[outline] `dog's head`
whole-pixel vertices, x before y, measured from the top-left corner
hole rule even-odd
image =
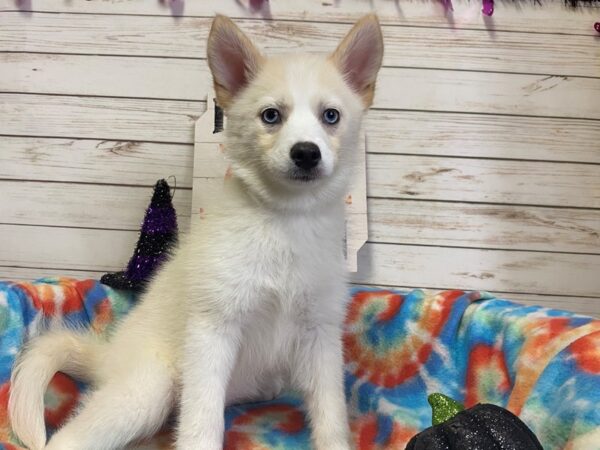
[[[379,22],[373,14],[358,21],[331,55],[295,54],[267,58],[254,46],[246,35],[229,19],[218,15],[213,23],[208,42],[208,62],[212,72],[218,104],[225,110],[228,120],[226,130],[227,140],[226,151],[231,161],[234,174],[239,177],[253,194],[274,205],[288,208],[309,207],[343,195],[354,162],[362,116],[372,103],[376,78],[383,57],[383,43]]]

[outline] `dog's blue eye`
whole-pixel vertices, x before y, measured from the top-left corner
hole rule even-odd
[[[323,119],[326,123],[331,125],[336,124],[339,120],[339,118],[340,114],[338,110],[330,108],[331,109],[326,109],[323,113]]]
[[[275,124],[280,122],[281,118],[280,113],[277,109],[273,108],[267,108],[262,112],[261,117],[263,122],[270,125]]]

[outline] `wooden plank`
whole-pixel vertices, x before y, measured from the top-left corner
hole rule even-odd
[[[172,16],[197,16],[212,17],[216,12],[236,18],[253,18],[337,22],[353,22],[366,13],[377,12],[382,23],[400,25],[457,28],[473,28],[490,31],[497,30],[526,31],[545,33],[568,33],[594,35],[593,22],[597,19],[598,9],[592,6],[575,10],[564,5],[563,1],[544,1],[541,5],[534,2],[497,2],[495,15],[490,18],[481,14],[481,3],[464,0],[453,0],[454,12],[446,13],[441,3],[433,1],[400,2],[385,0],[356,1],[312,0],[279,0],[275,2],[247,0],[231,1],[214,0],[161,2],[152,2],[144,0],[125,1],[121,0],[71,0],[67,2],[31,2],[22,7],[23,11],[52,12],[151,15]],[[12,0],[0,0],[0,11],[14,11],[18,9]]]
[[[368,197],[409,198],[424,200],[441,200],[475,202],[507,203],[537,205],[600,208],[600,165],[520,161],[459,158],[429,157],[407,155],[369,154],[367,160],[368,174]]]
[[[600,140],[600,127],[597,121],[573,119],[562,119],[489,115],[445,113],[432,113],[412,111],[374,111],[369,112],[366,121],[370,149],[375,152],[396,154],[401,153],[421,155],[437,155],[563,161],[600,163],[600,152],[597,147]]]
[[[151,186],[160,178],[175,177],[177,188],[191,188],[193,146],[186,144],[161,144],[132,141],[113,141],[78,139],[32,138],[12,136],[4,136],[2,140],[2,149],[0,153],[0,179],[76,182],[121,184]]]
[[[369,155],[371,196],[468,201],[598,207],[598,167],[593,165],[565,164],[526,162],[404,156],[397,158],[393,155]],[[105,99],[59,98],[42,96],[4,95],[4,99],[17,101],[0,102],[0,109],[6,109],[5,120],[0,122],[0,131],[7,134],[25,134],[37,132],[43,135],[53,133],[62,134],[70,133],[85,137],[100,137],[111,134],[113,124],[117,137],[128,139],[151,138],[169,138],[172,134],[155,136],[172,130],[160,127],[160,113],[143,122],[138,115],[144,116],[143,106],[128,108],[132,101],[124,101],[124,107],[114,99],[110,107],[102,108]],[[78,117],[77,123],[71,125],[58,119],[65,116]],[[98,171],[92,181],[100,180],[103,167],[97,166]],[[382,146],[376,141],[370,144],[370,149],[378,150]],[[26,125],[31,117],[36,117],[35,126]],[[96,101],[101,101],[97,109],[93,108]],[[107,175],[110,182],[119,181]],[[39,168],[47,173],[52,168]],[[33,155],[32,169],[36,161]],[[97,116],[93,111],[103,112]],[[17,154],[21,147],[15,147]],[[57,125],[53,131],[51,124]],[[400,139],[397,146],[403,145]]]
[[[600,318],[600,298],[569,297],[549,296],[530,294],[503,294],[499,293],[495,295],[499,298],[506,299],[527,305],[538,305],[549,308],[565,310],[598,318]]]
[[[565,207],[596,208],[600,205],[600,165],[481,159],[430,157],[406,155],[368,154],[368,193],[369,197],[468,202],[555,206]],[[511,245],[518,249],[520,244],[531,250],[575,251],[592,253],[597,249],[600,232],[600,216],[597,211],[550,211],[538,208],[532,213],[526,208],[480,207],[466,204],[461,206],[451,206],[449,217],[431,215],[431,222],[413,221],[412,226],[416,229],[427,224],[434,226],[433,233],[446,227],[445,221],[455,214],[464,214],[468,210],[472,222],[469,229],[479,230],[482,247],[495,248]],[[202,177],[210,177],[225,171],[222,161],[208,157],[201,160]],[[444,245],[480,246],[470,242],[471,238],[464,231],[462,245],[457,234],[432,235],[439,239],[450,239]],[[388,224],[389,229],[384,233],[392,243],[396,238],[389,238],[392,228],[406,222],[407,218],[403,216]],[[522,228],[528,226],[533,240],[529,240]],[[430,209],[442,208],[443,204],[425,207],[424,215]],[[385,212],[378,220],[386,221]],[[572,221],[586,217],[579,224]],[[218,152],[218,146],[214,144],[213,152]],[[419,244],[433,245],[425,240]],[[563,249],[554,248],[557,243]],[[387,212],[394,211],[395,205]],[[489,235],[492,231],[499,235]],[[478,213],[483,215],[476,220]]]
[[[403,68],[382,68],[378,80],[378,89],[374,104],[375,108],[418,110],[448,112],[452,111],[500,114],[509,114],[600,119],[600,79],[535,75],[507,74],[462,71],[430,70]]]
[[[505,292],[493,292],[496,298],[503,299],[526,305],[540,306],[553,309],[564,310],[593,317],[600,318],[600,298],[566,296],[544,295],[528,294]],[[356,284],[352,283],[351,286],[359,288],[363,286],[370,288],[375,287],[383,289],[393,289],[406,292],[416,288],[401,286],[388,286],[380,285],[376,286]],[[437,288],[422,289],[429,294],[434,294],[443,290],[452,290],[452,287],[439,287]]]
[[[527,305],[537,305],[549,308],[565,310],[598,318],[600,318],[600,298],[578,297],[568,297],[544,295],[505,293],[495,292],[496,297],[513,301]],[[0,281],[12,281],[16,280],[31,281],[44,277],[69,277],[82,280],[85,279],[93,279],[98,280],[106,272],[100,271],[74,270],[70,269],[15,267],[0,266]],[[381,286],[385,289],[391,288],[404,291],[411,290],[412,288],[397,286]],[[426,289],[432,293],[440,290],[452,288]]]
[[[378,82],[378,91],[374,103],[375,108],[419,110],[447,112],[451,111],[600,119],[600,78],[557,77],[553,76],[400,68],[382,68]],[[121,97],[159,98],[189,100],[202,100],[211,84],[211,78],[204,60],[48,54],[4,53],[0,57],[4,72],[0,80],[0,91],[12,92]],[[107,66],[111,68],[109,77],[106,72]]]
[[[566,310],[585,315],[600,318],[600,298],[573,297],[527,294],[503,293],[495,292],[496,297],[528,305],[537,305],[549,308]],[[0,281],[14,281],[18,280],[27,281],[32,281],[44,277],[69,277],[77,279],[93,279],[98,280],[106,272],[100,271],[74,270],[70,269],[15,267],[0,266]],[[385,289],[396,289],[404,291],[410,290],[413,288],[398,286],[381,286]],[[426,291],[433,293],[440,290],[452,288],[427,289]]]
[[[439,202],[408,201],[381,199],[370,199],[368,203],[369,217],[369,241],[379,243],[396,243],[422,245],[453,246],[480,248],[500,248],[504,249],[590,253],[600,254],[600,210],[576,210],[565,208],[550,208]]]
[[[0,192],[2,192],[2,201],[0,205],[0,223],[16,224],[96,228],[138,231],[148,205],[152,196],[152,187],[142,187],[34,182],[20,181],[0,181]],[[178,189],[172,200],[177,212],[179,230],[187,231],[190,225],[191,189]]]
[[[0,134],[25,136],[85,138],[98,139],[148,141],[193,144],[193,128],[195,121],[205,109],[205,102],[168,101],[162,100],[97,98],[12,94],[0,94]]]
[[[385,111],[373,110],[366,119],[370,150],[380,153],[410,153],[420,155],[436,155],[589,162],[600,163],[600,154],[597,144],[600,140],[600,128],[595,120],[536,118],[467,114]],[[64,136],[97,139],[113,139],[193,143],[193,118],[199,116],[205,107],[204,103],[170,101],[75,97],[63,97],[17,94],[0,94],[0,134],[35,136]],[[15,141],[4,138],[3,152],[8,152],[6,157],[0,152],[0,161],[9,165],[13,155],[21,155],[12,170],[21,170],[26,166],[29,152],[35,160],[51,166],[51,170],[37,167],[47,178],[49,172],[62,170],[57,166],[70,165],[67,161],[46,159],[41,150],[45,147],[49,159],[62,151],[47,140]],[[180,164],[192,165],[187,156],[178,156],[178,147],[164,147],[170,158],[160,159],[160,146],[153,150],[145,150],[149,144],[139,143],[133,156],[146,160],[146,153],[155,155],[157,165],[164,164],[171,173],[178,174]],[[90,167],[78,166],[95,180],[110,174],[94,173]],[[89,149],[81,156],[89,162],[93,150]],[[84,142],[72,143],[78,153],[81,146],[91,145]],[[108,150],[114,148],[113,143],[95,144]],[[75,165],[78,159],[73,155],[68,157]],[[123,160],[123,171],[131,166]],[[0,172],[6,177],[4,169],[0,164]],[[138,175],[127,173],[135,180]]]
[[[600,269],[600,256],[493,250],[442,248],[369,243],[359,253],[359,271],[351,281],[359,283],[417,286],[451,286],[458,289],[477,289],[495,291],[529,292],[536,294],[549,294],[600,297],[600,281],[597,275]],[[137,233],[132,231],[99,230],[11,225],[0,225],[0,265],[45,268],[57,268],[101,271],[118,270],[126,265],[137,239]]]
[[[81,271],[69,269],[47,268],[12,267],[9,266],[0,266],[0,281],[32,281],[46,277],[68,277],[82,280],[85,279],[92,279],[99,280],[100,278],[105,272],[84,270]]]
[[[386,46],[383,65],[390,66],[528,73],[600,77],[600,49],[594,36],[508,32],[498,31],[492,34],[485,30],[384,26],[383,30]],[[38,13],[26,18],[17,11],[3,14],[3,25],[0,29],[0,51],[61,53],[105,55],[200,58],[206,55],[206,45],[211,18],[186,17],[176,21],[164,16],[127,16],[96,14],[67,15]],[[331,52],[350,27],[346,24],[291,21],[240,20],[238,25],[268,54],[293,51]]]
[[[425,286],[450,286],[456,289],[525,292],[536,294],[551,294],[565,296],[581,296],[600,297],[600,255],[562,254],[555,253],[432,247],[367,243],[359,253],[359,272],[351,278],[353,282],[380,285]]]
[[[600,253],[600,211],[456,203],[369,199],[369,241],[377,243],[391,243],[546,251]],[[0,213],[2,223],[113,229],[138,230],[151,194],[150,188],[52,183],[1,181],[0,186],[3,196]],[[174,198],[181,230],[188,230],[191,204],[191,191],[178,189]]]
[[[187,100],[203,100],[211,81],[206,61],[200,60],[152,58],[98,56],[18,53],[0,53],[0,61],[3,67],[3,73],[0,79],[0,91],[7,92],[40,93],[75,95],[91,95],[117,97],[174,99]]]
[[[0,266],[11,266],[43,268],[53,268],[100,271],[114,271],[123,269],[131,256],[139,234],[134,231],[106,230],[13,225],[0,225]]]

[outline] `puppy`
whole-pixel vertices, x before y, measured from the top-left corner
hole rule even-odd
[[[177,450],[221,450],[224,443],[224,407],[230,403],[274,397],[284,385],[302,392],[312,428],[312,437],[316,450],[347,450],[352,448],[343,387],[342,326],[347,295],[343,255],[344,197],[356,157],[358,137],[362,116],[371,103],[383,52],[381,29],[374,15],[362,18],[329,56],[298,54],[266,58],[233,22],[222,16],[215,17],[208,41],[208,61],[213,77],[217,100],[227,114],[226,151],[233,172],[222,193],[153,280],[137,306],[125,318],[108,341],[71,330],[52,331],[33,341],[14,367],[9,405],[10,420],[17,435],[31,450],[116,450],[156,432],[175,408],[179,416],[176,438]],[[57,370],[88,382],[94,387],[76,415],[46,443],[43,409],[44,390]]]

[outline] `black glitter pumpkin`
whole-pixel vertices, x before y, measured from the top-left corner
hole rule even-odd
[[[516,416],[504,408],[491,404],[479,404],[471,408],[460,412],[448,420],[444,422],[426,429],[412,438],[406,446],[406,450],[544,450],[531,430]]]

